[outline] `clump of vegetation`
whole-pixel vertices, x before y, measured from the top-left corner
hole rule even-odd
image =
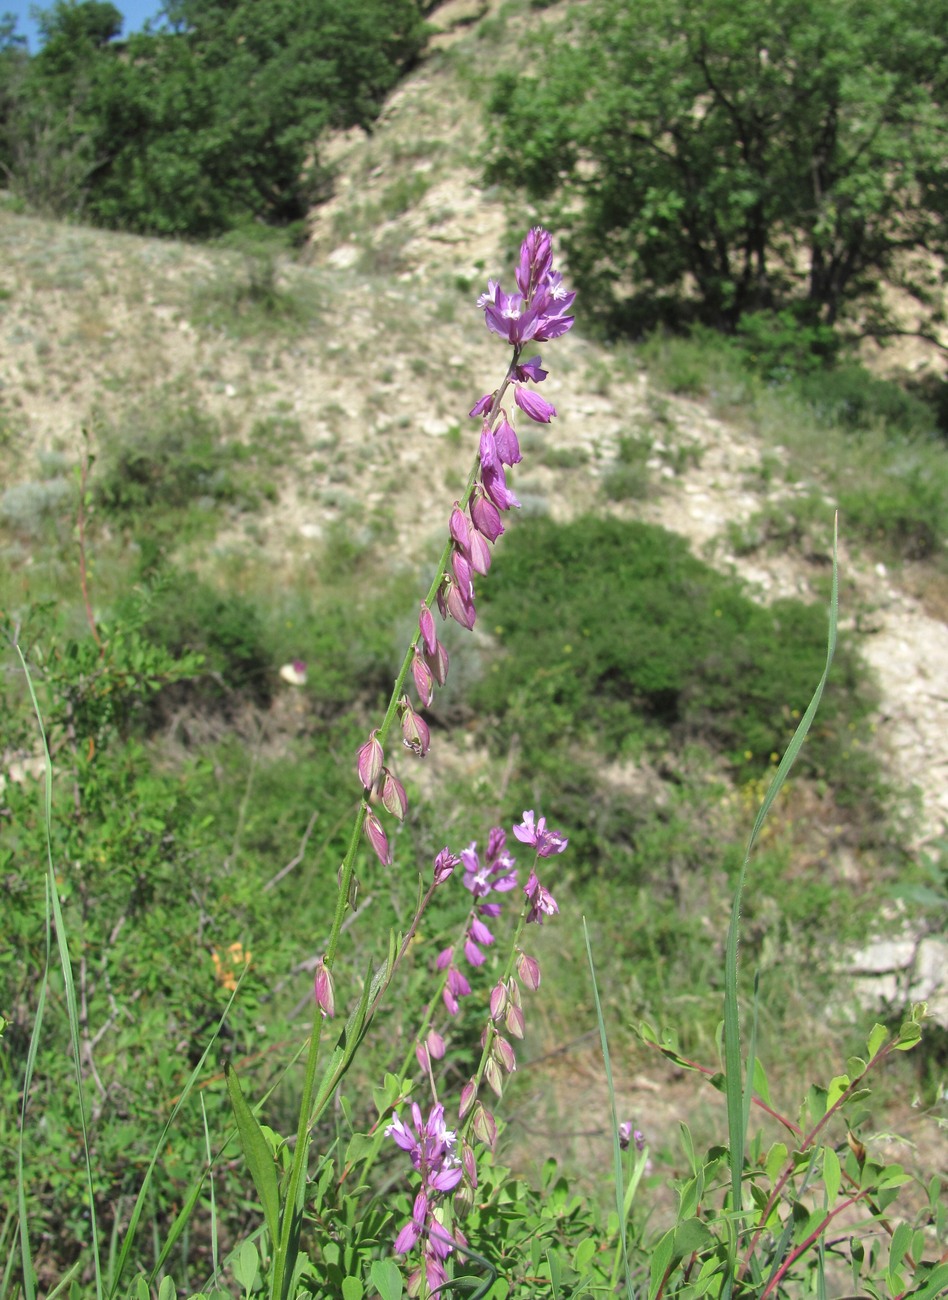
[[[504,649],[478,694],[478,703],[492,712],[507,730],[515,726],[531,757],[594,741],[612,756],[651,738],[704,742],[725,755],[742,777],[761,771],[787,742],[823,663],[826,633],[824,608],[788,599],[765,608],[750,600],[737,582],[719,574],[691,555],[684,539],[653,525],[588,516],[563,527],[545,519],[527,519],[505,540],[504,563],[493,570],[484,585],[487,622]],[[801,756],[804,770],[826,777],[841,771],[840,752],[851,745],[848,723],[862,724],[873,700],[855,655],[844,651],[837,661],[835,680],[825,699],[822,720]]]

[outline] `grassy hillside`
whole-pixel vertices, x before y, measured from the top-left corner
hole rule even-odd
[[[11,903],[4,917],[4,1111],[13,1117],[43,952],[45,838],[33,780],[40,743],[13,642],[22,646],[47,724],[53,761],[53,847],[88,1010],[84,1031],[106,1225],[127,1213],[153,1138],[244,968],[249,967],[219,1049],[259,1096],[272,1086],[267,1123],[290,1129],[316,968],[358,791],[353,756],[383,708],[478,443],[470,406],[499,382],[504,362],[474,303],[490,275],[510,281],[511,239],[534,215],[508,212],[480,183],[477,74],[529,19],[517,13],[456,32],[394,96],[378,132],[338,140],[336,198],[314,217],[311,245],[299,256],[265,240],[202,247],[132,238],[0,211],[0,610],[4,631],[1,861]],[[841,508],[842,638],[826,705],[759,847],[744,911],[743,977],[761,970],[760,1051],[788,1109],[815,1063],[854,1052],[864,1037],[846,957],[880,927],[893,929],[893,893],[911,896],[915,933],[938,930],[945,906],[936,839],[944,814],[948,684],[929,646],[944,644],[947,455],[929,405],[852,364],[802,381],[763,375],[744,351],[711,335],[607,345],[584,331],[579,301],[576,330],[550,347],[553,427],[519,426],[524,459],[511,477],[522,507],[498,543],[473,636],[447,624],[451,677],[431,708],[432,756],[400,767],[411,809],[394,838],[396,870],[361,864],[360,901],[335,976],[345,1003],[390,927],[411,917],[420,870],[446,842],[456,851],[534,806],[572,838],[558,878],[559,919],[538,933],[544,985],[506,1106],[505,1158],[531,1170],[555,1152],[593,1195],[610,1140],[605,1087],[589,1046],[595,1023],[579,919],[585,913],[593,936],[621,1103],[649,1129],[656,1203],[679,1164],[678,1119],[686,1107],[699,1134],[713,1132],[719,1112],[629,1031],[640,1019],[677,1026],[684,1050],[716,1064],[723,939],[733,886],[754,812],[822,669],[834,508]],[[35,1109],[48,1126],[53,1172],[30,1187],[45,1287],[74,1259],[84,1213],[58,992],[41,1049]],[[371,1112],[371,1088],[411,1050],[415,1027],[402,1012],[430,980],[429,947],[461,922],[458,898],[433,908],[395,999],[345,1088],[359,1120]],[[915,1095],[936,1106],[944,1061],[936,1032],[926,1055],[896,1063],[876,1127],[910,1124],[931,1156],[935,1120],[906,1110]],[[151,1213],[160,1234],[205,1152],[198,1111],[162,1166]],[[219,1190],[221,1239],[236,1241],[251,1220],[229,1165]],[[230,1114],[221,1076],[209,1064],[201,1091],[217,1137]],[[453,1030],[459,1078],[476,1052],[476,1015],[463,1013]],[[866,666],[865,639],[895,638],[907,657]],[[203,1277],[209,1248],[202,1239],[181,1246],[180,1268]],[[330,1145],[348,1122],[337,1112],[318,1131]],[[2,1178],[16,1181],[11,1120]],[[587,1089],[588,1114],[575,1115],[577,1080]]]

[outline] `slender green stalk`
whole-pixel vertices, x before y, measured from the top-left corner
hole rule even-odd
[[[97,1223],[95,1209],[95,1194],[82,1073],[82,1058],[79,1031],[79,1014],[65,922],[60,904],[53,862],[51,833],[52,819],[52,764],[42,717],[29,670],[18,642],[15,646],[24,673],[35,714],[42,744],[45,766],[45,834],[47,853],[47,904],[51,904],[64,987],[70,1032],[89,1207],[89,1215],[96,1294],[97,1300],[102,1300],[103,1290]],[[21,1251],[26,1238],[26,1223],[21,1220]],[[27,1092],[25,1088],[22,1115],[25,1117]],[[24,1255],[24,1267],[28,1262],[28,1246]],[[49,927],[49,906],[47,906],[47,932]],[[22,1198],[22,1168],[20,1174],[20,1189]]]
[[[316,1007],[310,1036],[304,1073],[294,1154],[283,1203],[280,1239],[275,1248],[270,1294],[273,1300],[286,1300],[295,1262],[309,1149],[323,1021],[321,1010]],[[369,809],[367,798],[363,796],[356,814],[348,848],[340,868],[333,923],[323,963],[330,972],[336,960],[338,944],[349,901],[356,856],[360,846],[366,815]],[[380,744],[384,745],[394,721],[421,634],[417,632],[411,639],[396,677],[382,723],[376,733]],[[426,608],[431,609],[443,580],[454,544],[450,537],[445,544],[435,573],[424,601]],[[496,392],[487,418],[490,422],[499,410],[505,392],[511,380],[522,349],[516,347],[502,383]],[[473,492],[480,464],[479,456],[475,456],[460,503],[461,508],[466,507]]]

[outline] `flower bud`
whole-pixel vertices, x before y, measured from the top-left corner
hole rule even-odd
[[[485,1064],[484,1073],[484,1078],[492,1090],[498,1098],[502,1097],[503,1086],[501,1070],[496,1060],[491,1055]]]
[[[492,1058],[496,1060],[508,1074],[516,1070],[516,1056],[510,1043],[498,1035],[495,1035],[491,1048]]]
[[[452,873],[459,861],[458,856],[451,854],[447,846],[436,857],[434,865],[434,882],[436,886],[441,885]],[[453,950],[447,949],[449,953]]]
[[[426,723],[413,709],[407,696],[403,695],[399,704],[404,745],[419,756],[424,757],[430,745],[430,731]]]
[[[425,1044],[420,1043],[416,1044],[415,1051],[416,1058],[420,1067],[423,1071],[428,1072],[430,1068],[430,1059],[428,1050]]]
[[[502,981],[495,986],[491,993],[490,1000],[490,1015],[492,1020],[497,1021],[505,1014],[508,1004],[508,998],[507,989]]]
[[[523,1012],[521,1008],[516,1006],[511,1005],[507,1009],[504,1021],[506,1027],[512,1036],[522,1040],[524,1036],[525,1021]]]
[[[429,1033],[426,1042],[427,1048],[431,1057],[437,1060],[443,1059],[446,1050],[443,1037],[436,1031],[432,1029]]]
[[[512,466],[520,462],[522,458],[518,440],[515,431],[506,419],[506,415],[502,413],[500,421],[495,431],[495,440],[498,457],[505,465]]]
[[[473,602],[474,595],[471,566],[464,553],[456,549],[451,556],[451,569],[459,590],[466,602]]]
[[[407,809],[407,799],[404,788],[401,783],[387,768],[383,768],[380,786],[380,794],[382,805],[389,813],[400,821],[404,820]]]
[[[476,530],[471,533],[471,541],[469,549],[470,561],[472,569],[479,574],[484,575],[488,573],[491,562],[491,553],[487,540]]]
[[[434,654],[425,654],[425,660],[435,680],[440,686],[444,686],[447,679],[449,663],[447,650],[442,643],[438,640]]]
[[[369,738],[358,750],[357,762],[359,778],[365,790],[371,791],[377,782],[382,770],[384,759],[384,752],[381,744],[377,739],[377,733],[374,729],[370,734]]]
[[[482,427],[479,446],[479,458],[482,469],[487,470],[496,465],[498,461],[498,453],[494,434],[486,422]]]
[[[455,582],[450,581],[446,583],[445,602],[448,613],[455,621],[468,630],[473,630],[476,619],[476,611],[472,599],[465,599]]]
[[[468,550],[470,539],[470,531],[467,518],[456,502],[450,518],[449,529],[450,535],[456,544],[464,551]]]
[[[462,1139],[460,1143],[462,1165],[464,1169],[466,1177],[472,1188],[476,1188],[478,1184],[476,1160],[472,1147],[467,1142]]]
[[[496,507],[482,491],[476,491],[471,499],[469,508],[474,526],[488,541],[493,542],[505,531],[499,512]]]
[[[437,641],[434,621],[430,610],[426,605],[422,605],[419,617],[419,628],[425,649],[428,654],[434,654]]]
[[[416,649],[413,657],[411,670],[415,686],[421,703],[424,707],[428,707],[432,703],[434,691],[433,675],[431,669]]]
[[[491,1113],[478,1101],[474,1114],[472,1125],[475,1136],[488,1147],[492,1148],[496,1142],[497,1132],[495,1119]]]
[[[370,811],[366,813],[364,826],[365,834],[383,866],[392,866],[392,855],[385,832],[376,816]]]
[[[473,1077],[462,1089],[460,1097],[459,1112],[459,1119],[463,1120],[466,1116],[477,1097],[477,1088]]]
[[[324,1017],[331,1019],[334,1015],[334,993],[331,972],[325,965],[323,959],[320,959],[315,971],[314,989],[316,1001]]]
[[[455,1194],[453,1203],[455,1215],[460,1218],[466,1217],[470,1212],[473,1207],[474,1199],[474,1191],[472,1187],[465,1183],[460,1185]]]
[[[536,992],[540,983],[540,967],[535,958],[528,956],[521,951],[517,960],[517,968],[521,981],[530,989]]]

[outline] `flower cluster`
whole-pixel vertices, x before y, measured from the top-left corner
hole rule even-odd
[[[396,1254],[407,1254],[421,1241],[423,1266],[429,1291],[434,1292],[447,1281],[443,1263],[457,1244],[465,1244],[463,1236],[455,1228],[453,1236],[446,1226],[440,1202],[442,1195],[453,1190],[465,1174],[476,1183],[476,1168],[472,1151],[466,1143],[462,1143],[459,1157],[457,1133],[446,1128],[443,1105],[432,1105],[427,1121],[423,1123],[420,1107],[414,1102],[411,1107],[413,1124],[405,1124],[397,1114],[385,1131],[410,1156],[413,1167],[421,1174],[421,1188],[416,1195],[410,1221],[399,1231],[394,1248]],[[416,1294],[419,1287],[421,1269],[408,1280],[409,1294]]]
[[[463,948],[465,958],[472,967],[479,967],[486,961],[483,948],[494,944],[494,936],[484,918],[496,918],[501,912],[501,903],[487,901],[491,893],[505,893],[515,888],[517,881],[515,860],[506,850],[506,833],[501,827],[494,827],[489,831],[485,861],[482,866],[475,841],[460,853],[459,860],[464,869],[463,884],[473,895],[475,900],[465,928]],[[448,972],[442,995],[447,1010],[452,1017],[458,1014],[460,998],[470,995],[471,988],[467,978],[454,962],[455,949],[453,945],[442,950],[436,961],[437,969]]]
[[[410,1221],[401,1228],[395,1243],[396,1253],[405,1254],[420,1246],[422,1263],[408,1281],[409,1295],[418,1294],[424,1276],[430,1292],[445,1284],[445,1261],[456,1246],[466,1244],[456,1225],[449,1228],[448,1209],[441,1198],[453,1190],[455,1216],[470,1209],[477,1184],[476,1160],[467,1135],[493,1148],[498,1133],[495,1118],[480,1096],[483,1083],[498,1097],[502,1096],[504,1077],[516,1070],[516,1055],[510,1039],[523,1039],[525,1026],[521,989],[537,990],[540,982],[539,963],[518,946],[523,927],[559,910],[554,900],[536,878],[536,862],[564,851],[568,840],[529,809],[513,830],[515,838],[535,851],[535,864],[524,890],[524,900],[510,958],[490,993],[489,1015],[481,1037],[481,1062],[473,1077],[462,1087],[459,1104],[460,1135],[446,1128],[443,1107],[435,1103],[425,1124],[417,1104],[412,1105],[413,1127],[396,1116],[385,1131],[410,1157],[421,1178]],[[516,861],[507,849],[507,834],[502,827],[492,827],[482,855],[473,841],[455,857],[446,847],[435,860],[435,881],[452,873],[457,864],[463,867],[462,883],[474,900],[461,937],[439,954],[435,965],[445,973],[441,996],[450,1015],[458,1015],[459,999],[471,994],[471,984],[455,960],[455,949],[462,946],[466,960],[475,970],[484,965],[496,938],[487,923],[501,915],[501,897],[518,887]],[[431,1027],[415,1049],[418,1061],[435,1089],[432,1062],[443,1060],[447,1047],[441,1034]]]
[[[526,385],[542,383],[548,376],[539,355],[521,361],[523,345],[557,339],[571,328],[574,318],[567,313],[576,295],[564,287],[561,274],[553,269],[550,233],[538,227],[530,231],[522,244],[515,274],[518,291],[508,295],[492,279],[478,301],[488,328],[513,346],[514,355],[501,388],[480,398],[469,414],[482,420],[475,482],[464,501],[455,503],[449,522],[450,544],[446,551],[447,561],[435,593],[440,614],[471,631],[476,621],[474,575],[487,575],[491,562],[491,546],[504,531],[501,514],[520,504],[507,482],[506,470],[523,460],[518,439],[503,403],[504,392],[512,386],[515,405],[536,423],[549,423],[556,413],[554,406]],[[374,794],[388,814],[402,821],[408,808],[404,788],[388,766],[377,733],[373,731],[358,752],[357,766],[365,797],[364,833],[383,866],[391,865],[392,855],[387,834],[369,801]],[[421,606],[418,630],[411,649],[410,670],[422,709],[432,704],[435,685],[445,685],[449,665],[447,651],[438,638],[428,602]],[[404,692],[395,705],[405,747],[424,758],[430,746],[430,727]]]
[[[548,424],[556,413],[554,406],[525,385],[529,382],[539,384],[548,377],[539,355],[522,362],[519,355],[525,343],[546,341],[564,335],[573,325],[573,317],[565,314],[576,296],[564,288],[561,274],[552,269],[552,239],[546,231],[539,228],[530,231],[522,245],[516,275],[519,292],[507,296],[496,281],[488,280],[488,289],[478,300],[488,328],[514,346],[514,358],[502,389],[479,398],[469,415],[481,419],[478,481],[468,502],[469,519],[457,504],[451,518],[452,555],[438,594],[439,609],[469,630],[476,621],[473,574],[487,574],[491,560],[490,546],[505,529],[500,515],[520,503],[507,483],[506,470],[523,460],[518,439],[501,399],[508,383],[513,386],[515,404],[533,421]]]

